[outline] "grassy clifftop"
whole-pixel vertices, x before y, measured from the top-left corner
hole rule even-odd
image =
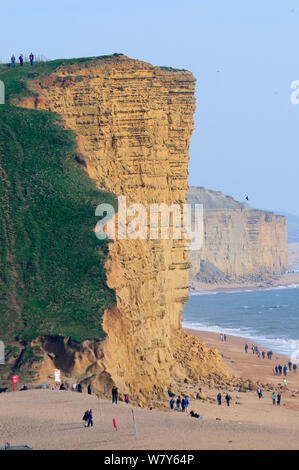
[[[6,346],[16,341],[28,342],[40,335],[56,335],[69,336],[78,341],[94,338],[98,339],[104,336],[100,321],[105,309],[115,302],[115,292],[107,287],[104,265],[108,250],[107,242],[98,240],[93,232],[98,219],[94,216],[96,205],[104,202],[116,205],[114,196],[98,190],[77,160],[75,136],[72,132],[64,130],[56,115],[48,112],[19,108],[12,104],[12,98],[25,96],[30,93],[27,88],[27,81],[50,73],[65,61],[54,61],[43,64],[36,64],[32,69],[28,64],[12,69],[6,66],[0,66],[0,79],[4,82],[6,90],[6,105],[0,105],[0,321],[0,339],[5,341]]]

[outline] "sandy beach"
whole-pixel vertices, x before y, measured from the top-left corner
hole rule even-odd
[[[189,332],[205,340],[207,344],[217,348],[223,355],[223,359],[229,370],[237,376],[247,377],[265,384],[263,399],[258,399],[256,391],[239,392],[235,390],[228,391],[232,397],[231,407],[227,407],[225,402],[219,407],[216,402],[218,390],[206,386],[202,387],[206,400],[190,399],[189,411],[192,409],[201,415],[203,419],[192,418],[188,413],[144,409],[121,403],[113,406],[109,400],[69,391],[33,390],[0,394],[0,437],[1,445],[7,441],[14,445],[28,444],[35,449],[105,449],[109,450],[126,449],[296,449],[299,445],[299,392],[299,374],[290,373],[287,377],[288,390],[282,392],[282,401],[280,406],[272,406],[271,384],[278,390],[283,381],[283,377],[273,377],[272,368],[277,363],[285,364],[287,359],[275,354],[271,360],[258,358],[250,351],[245,355],[244,348],[244,339],[227,336],[227,342],[221,342],[217,334],[189,330]],[[93,408],[94,418],[94,428],[84,428],[82,418],[84,411]],[[113,417],[118,421],[118,431],[114,430],[112,423]],[[137,435],[134,429],[132,411],[135,415]],[[226,392],[222,389],[223,399]]]

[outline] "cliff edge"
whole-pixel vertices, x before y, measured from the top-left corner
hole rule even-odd
[[[127,204],[142,203],[147,209],[151,203],[185,204],[188,185],[188,153],[193,124],[195,79],[189,71],[158,67],[120,55],[92,60],[62,64],[46,77],[32,81],[30,87],[34,96],[26,97],[19,106],[54,112],[62,117],[67,128],[76,133],[81,163],[98,188],[127,198]],[[230,380],[230,375],[222,364],[220,353],[207,347],[196,338],[190,337],[181,329],[182,311],[188,296],[189,259],[184,240],[152,240],[116,239],[110,243],[106,266],[108,287],[116,292],[116,303],[105,311],[102,326],[107,336],[105,340],[95,343],[88,341],[75,345],[67,338],[37,337],[32,344],[44,352],[43,360],[36,368],[40,378],[47,378],[58,365],[66,375],[84,383],[92,383],[95,390],[105,394],[113,382],[122,390],[140,401],[162,397],[170,385],[185,380]]]

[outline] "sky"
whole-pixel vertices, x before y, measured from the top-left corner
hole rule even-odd
[[[249,195],[249,204],[253,207],[299,214],[299,104],[291,104],[291,83],[299,78],[299,0],[173,0],[112,0],[108,1],[96,0],[27,0],[1,3],[0,58],[7,61],[13,52],[17,57],[19,52],[41,54],[49,59],[104,55],[116,52],[157,65],[188,69],[192,71],[197,80],[196,90],[197,108],[195,115],[195,126],[190,145],[189,184],[221,191],[243,202]]]

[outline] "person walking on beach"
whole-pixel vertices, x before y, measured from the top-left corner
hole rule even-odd
[[[286,364],[283,368],[283,371],[285,377],[287,374],[287,367]]]
[[[275,369],[275,375],[278,375],[278,368],[276,364]]]
[[[293,372],[296,373],[297,365],[295,364],[293,364]]]
[[[291,372],[292,368],[292,362],[290,361],[288,362],[289,372]]]
[[[287,387],[287,381],[288,380],[284,379],[283,384],[286,389]]]
[[[92,393],[91,384],[89,384],[88,387],[88,394],[91,395]]]
[[[173,411],[174,407],[175,402],[173,398],[172,397],[169,403],[171,411],[172,409]]]
[[[273,405],[275,405],[276,400],[276,396],[274,391],[272,395]]]
[[[248,345],[246,342],[245,347],[245,353],[248,353]]]
[[[225,343],[227,338],[226,335],[225,333],[223,337],[224,341]]]
[[[185,396],[185,409],[187,410],[189,405],[189,401],[187,396]]]
[[[181,401],[181,404],[182,412],[186,411],[185,410],[185,401],[184,396]]]
[[[29,56],[30,64],[32,66],[33,66],[34,60],[34,56],[32,52],[31,52]]]
[[[113,403],[117,404],[118,392],[118,388],[114,386],[113,385],[112,392],[112,404],[115,404]]]
[[[23,66],[23,54],[20,54],[19,58],[20,66]]]
[[[222,401],[222,396],[220,392],[219,392],[217,396],[217,400],[219,407],[221,405]]]
[[[87,427],[88,423],[88,418],[89,412],[87,409],[84,414],[82,420],[83,418],[84,424],[84,426]]]
[[[263,351],[262,354],[263,359],[265,359],[265,351]]]
[[[14,68],[15,68],[15,62],[16,60],[14,54],[12,54],[11,59],[11,67]]]
[[[281,400],[281,395],[279,392],[277,395],[277,404],[279,407]]]
[[[179,411],[180,410],[181,400],[179,395],[176,401],[176,409]]]
[[[282,375],[282,367],[280,364],[279,367],[278,365],[279,375]]]
[[[226,400],[228,408],[230,405],[231,396],[228,394],[227,393],[225,398]]]
[[[77,386],[77,392],[82,393],[82,385],[79,383]]]
[[[88,422],[87,427],[89,427],[89,426],[93,427],[93,416],[92,409],[90,409],[88,415]]]

